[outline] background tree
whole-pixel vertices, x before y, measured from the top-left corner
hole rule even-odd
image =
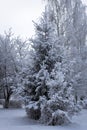
[[[57,28],[58,37],[62,37],[64,40],[63,44],[64,44],[65,47],[67,47],[67,51],[68,53],[67,57],[69,61],[68,66],[68,67],[72,69],[71,79],[73,79],[73,85],[75,89],[75,92],[77,89],[78,96],[83,92],[78,91],[85,86],[86,86],[87,83],[84,84],[84,82],[81,77],[80,77],[83,72],[85,76],[83,65],[84,64],[85,66],[86,59],[84,59],[86,44],[87,26],[87,20],[86,9],[84,5],[83,5],[81,0],[53,0],[55,1],[48,0],[48,6],[52,9],[54,13],[54,17]],[[81,83],[81,84],[77,82],[80,80],[82,80]],[[69,78],[70,76],[68,72]],[[77,80],[79,80],[78,81],[74,81]],[[84,91],[84,89],[82,90]],[[84,96],[84,92],[83,93]],[[85,69],[86,71],[86,68]]]
[[[0,79],[0,85],[2,88],[3,93],[5,101],[4,107],[7,108],[8,108],[10,98],[13,92],[14,84],[15,72],[15,68],[13,56],[12,52],[13,48],[13,40],[11,31],[10,30],[7,34],[6,32],[4,36],[0,36],[0,50],[1,54],[0,65],[1,70],[0,73],[1,74]]]
[[[26,60],[26,55],[28,52],[28,42],[26,45],[26,41],[24,41],[19,38],[14,38],[10,29],[8,33],[5,32],[5,34],[0,36],[0,55],[1,53],[0,58],[0,87],[2,91],[3,97],[5,100],[5,102],[4,107],[7,108],[9,107],[9,102],[11,98],[11,96],[17,94],[18,97],[18,95],[19,90],[21,90],[22,86],[22,74],[25,68],[25,63],[26,65],[25,58]]]

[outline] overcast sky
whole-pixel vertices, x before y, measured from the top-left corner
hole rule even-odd
[[[44,2],[41,2],[44,0],[0,0],[0,33],[2,33],[5,31],[3,30],[8,30],[11,26],[13,31],[16,35],[21,35],[23,37],[30,37],[32,36],[34,32],[34,28],[33,25],[32,20],[36,20],[41,14],[44,8]],[[87,4],[87,0],[83,0],[85,4],[86,2]]]
[[[42,0],[0,0],[0,33],[2,33],[5,31],[3,30],[8,30],[11,26],[13,31],[13,32],[18,35],[20,35],[24,37],[31,37],[31,34],[32,36],[34,30],[33,29],[33,25],[32,20],[36,20],[41,14],[42,10],[43,12],[44,6]]]

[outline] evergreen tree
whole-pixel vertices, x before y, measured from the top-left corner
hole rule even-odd
[[[48,14],[48,12],[46,12],[42,15],[44,16],[40,19],[40,24],[38,24],[34,23],[36,30],[36,35],[34,39],[31,39],[32,45],[32,54],[31,54],[32,59],[31,63],[32,61],[32,65],[31,72],[32,76],[30,76],[31,80],[28,80],[32,82],[33,81],[32,85],[33,84],[34,86],[31,87],[31,85],[31,82],[30,85],[28,84],[29,89],[31,88],[32,89],[30,90],[34,92],[32,93],[33,95],[34,93],[32,101],[33,100],[39,100],[40,96],[46,96],[47,99],[48,97],[48,89],[46,83],[46,82],[49,77],[49,75],[51,71],[54,66],[54,62],[53,61],[50,57],[50,51],[52,47],[52,43],[54,42],[52,38],[53,36],[52,37],[53,33],[53,30],[51,26],[50,20]],[[33,88],[34,90],[32,90]]]
[[[68,65],[66,64],[67,60],[66,56],[67,52],[66,51],[66,47],[64,47],[64,38],[60,36],[57,35],[55,27],[55,23],[53,19],[51,19],[53,14],[49,13],[49,9],[48,12],[46,11],[40,21],[40,24],[36,24],[35,22],[36,32],[36,37],[33,39],[31,39],[32,43],[32,51],[33,53],[31,55],[32,60],[31,61],[32,66],[30,69],[31,72],[29,76],[27,84],[25,87],[28,93],[27,94],[28,97],[30,102],[29,104],[30,104],[27,108],[27,112],[30,117],[36,119],[40,118],[41,121],[45,123],[52,124],[50,125],[55,124],[53,125],[65,123],[65,119],[68,123],[69,121],[69,120],[66,114],[68,110],[68,108],[73,106],[74,105],[72,93],[72,86],[70,85],[70,81],[67,81],[65,77],[66,77],[67,68],[64,66]],[[60,122],[54,122],[55,118],[58,118],[58,121],[60,116],[62,118]],[[37,117],[33,116],[34,113],[35,115],[36,107],[39,112],[38,111],[38,115],[36,114]],[[53,113],[57,113],[57,111],[59,112],[58,117],[54,117],[53,114]],[[60,113],[59,111],[61,111],[61,115]],[[64,114],[64,118],[62,117]],[[73,101],[72,102],[72,103],[69,102]],[[32,111],[33,109],[33,113]],[[50,118],[49,116],[50,114]]]

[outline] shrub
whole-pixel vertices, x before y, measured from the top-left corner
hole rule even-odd
[[[68,113],[61,110],[58,110],[53,113],[52,114],[52,118],[50,122],[49,121],[49,125],[60,125],[70,123],[70,120],[67,114]]]
[[[41,113],[40,122],[44,124],[49,124],[49,123],[52,118],[52,110],[49,108],[47,104],[41,109]]]
[[[61,106],[60,108],[58,102],[54,102],[53,100],[48,100],[50,101],[47,101],[46,105],[45,103],[43,107],[41,107],[41,115],[40,122],[48,125],[60,125],[68,123],[70,123],[70,120],[67,113],[69,113],[67,111],[63,110],[62,110],[64,105],[65,108],[64,103],[62,105],[62,101],[61,104],[62,108]]]
[[[18,100],[10,100],[9,104],[9,108],[22,108],[22,103],[23,105],[22,101]]]
[[[39,104],[38,102],[30,102],[29,105],[26,106],[26,111],[29,118],[37,120],[39,119],[41,114]]]

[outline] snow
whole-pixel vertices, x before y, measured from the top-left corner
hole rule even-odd
[[[39,109],[38,108],[37,102],[30,102],[29,105],[28,105],[25,107],[30,109],[33,108],[35,110]]]
[[[4,109],[0,109],[0,130],[86,130],[87,128],[87,110],[80,111],[82,112],[78,115],[75,115],[72,120],[73,123],[67,126],[47,126],[41,125],[35,121],[28,119],[27,117],[24,109],[10,109],[8,110]]]

